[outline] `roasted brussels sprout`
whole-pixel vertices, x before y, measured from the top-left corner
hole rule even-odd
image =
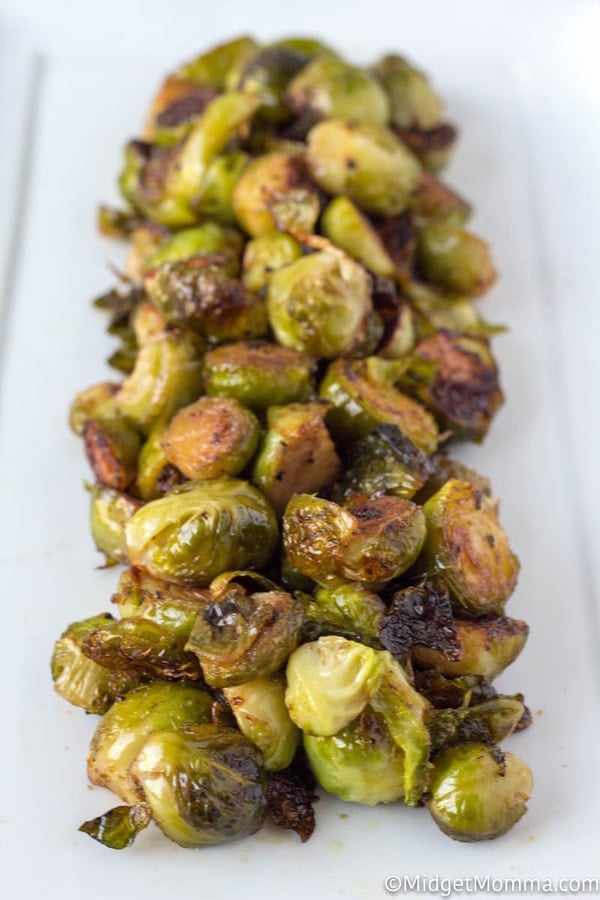
[[[525,645],[528,634],[528,626],[523,621],[502,617],[485,617],[474,620],[454,619],[452,624],[462,648],[460,659],[449,658],[447,654],[434,647],[418,646],[413,647],[412,657],[419,666],[435,667],[448,676],[455,677],[469,674],[483,676],[488,679],[493,679],[515,660]]]
[[[300,734],[298,729],[291,720],[284,699],[286,683],[283,675],[278,674],[265,678],[257,679],[232,687],[225,687],[223,691],[242,733],[261,751],[265,768],[269,771],[284,769],[291,764],[297,748]]]
[[[306,354],[265,341],[240,341],[215,348],[206,354],[204,362],[204,380],[206,393],[211,396],[232,397],[247,407],[260,413],[271,406],[309,400],[313,392],[315,361]]]
[[[429,129],[424,129],[416,127],[408,128],[401,128],[395,125],[393,130],[405,145],[409,147],[425,168],[435,173],[439,172],[447,165],[456,141],[458,133],[456,127],[447,122],[443,122]]]
[[[377,232],[369,221],[347,197],[341,196],[332,200],[324,211],[321,221],[321,231],[332,242],[375,273],[382,276],[394,276],[395,266]]]
[[[247,167],[251,159],[249,154],[241,150],[237,150],[217,156],[208,166],[205,173],[201,190],[195,202],[195,206],[202,215],[212,217],[223,224],[232,225],[236,224],[236,217],[234,208],[233,197],[236,185]]]
[[[256,94],[260,97],[261,103],[258,115],[264,122],[281,125],[293,116],[286,100],[286,88],[291,80],[306,64],[307,56],[292,47],[276,44],[261,49],[245,63],[235,84],[236,89]]]
[[[372,311],[368,276],[365,269],[344,253],[331,245],[279,269],[270,276],[267,291],[267,305],[270,324],[279,343],[294,350],[306,352],[318,357],[330,358],[359,352],[370,336],[369,328]]]
[[[301,70],[289,84],[286,95],[288,102],[297,115],[318,118],[335,118],[376,125],[385,125],[389,122],[390,108],[388,96],[378,81],[365,70],[348,64],[338,58],[319,56]]]
[[[107,623],[88,633],[82,641],[82,649],[85,655],[110,671],[129,675],[141,682],[155,679],[201,681],[201,674],[197,659],[190,653],[184,652],[182,639],[170,630],[155,622],[143,617],[131,617]]]
[[[272,272],[297,260],[302,254],[301,246],[293,236],[284,232],[272,231],[248,241],[245,249],[243,261],[243,282],[246,287],[256,293],[263,292],[267,285]]]
[[[176,74],[179,79],[190,81],[202,86],[208,86],[223,90],[226,86],[226,81],[232,70],[236,69],[255,54],[259,48],[255,40],[248,36],[244,36],[216,46],[178,69]]]
[[[88,774],[91,781],[111,790],[127,803],[134,805],[138,802],[138,793],[131,778],[130,766],[137,757],[148,736],[153,732],[209,722],[212,698],[206,691],[190,685],[161,682],[155,682],[130,692],[111,706],[98,725],[92,739],[88,761]]]
[[[150,808],[154,821],[167,837],[184,848],[226,843],[254,833],[263,823],[266,813],[266,780],[259,751],[241,734],[233,730],[220,730],[209,723],[170,730],[158,730],[149,735],[132,762],[129,776]]]
[[[55,643],[51,663],[51,671],[55,689],[58,694],[70,703],[90,713],[102,714],[106,712],[117,698],[136,686],[136,680],[126,673],[109,671],[89,658],[82,649],[85,638],[93,631],[115,622],[111,614],[101,614],[79,622],[72,623]]]
[[[167,425],[162,421],[158,421],[151,429],[140,451],[137,463],[137,479],[136,483],[137,491],[144,501],[154,500],[162,496],[173,488],[185,481],[185,477],[169,460],[162,446],[162,438]]]
[[[444,833],[456,840],[468,842],[495,838],[507,832],[523,815],[532,789],[532,777],[528,766],[515,755],[498,751],[480,743],[467,743],[444,750],[435,761],[430,787],[432,797],[429,803],[429,809],[436,823]]]
[[[138,569],[129,569],[121,574],[116,593],[112,597],[112,602],[117,605],[120,614],[123,619],[134,617],[155,622],[183,640],[187,640],[197,616],[212,604],[213,598],[210,592],[168,582],[157,579]]]
[[[69,424],[73,432],[79,436],[83,435],[86,422],[91,418],[97,418],[106,419],[117,415],[116,398],[120,385],[116,382],[103,382],[94,385],[78,393],[71,404],[69,412]]]
[[[430,574],[437,573],[448,589],[457,606],[474,615],[501,613],[505,602],[515,588],[519,570],[519,561],[509,547],[507,538],[499,523],[497,502],[484,495],[468,482],[450,479],[423,507],[427,523],[427,537],[424,548],[423,565]]]
[[[216,222],[208,221],[193,227],[182,229],[160,243],[156,250],[148,258],[147,265],[150,269],[167,262],[176,262],[188,260],[198,257],[212,257],[218,254],[222,265],[226,270],[228,274],[234,276],[239,274],[239,263],[243,243],[241,234],[234,229],[226,228]]]
[[[267,414],[267,430],[254,463],[252,480],[266,496],[276,513],[281,514],[294,493],[314,493],[331,484],[339,470],[340,460],[324,422],[327,405],[316,401],[312,403],[270,407]]]
[[[307,164],[311,177],[327,194],[346,195],[365,211],[386,216],[396,216],[407,207],[409,196],[418,183],[420,165],[413,155],[390,130],[380,125],[360,123],[338,119],[331,119],[322,122],[312,128],[307,137]]]
[[[117,562],[124,562],[127,558],[127,552],[125,538],[125,528],[127,523],[142,506],[142,501],[110,487],[97,483],[90,490],[90,528],[95,547],[105,555],[107,565]]]
[[[89,463],[98,481],[103,484],[124,492],[134,482],[137,472],[137,460],[141,442],[139,433],[126,421],[122,418],[116,416],[111,418],[88,418],[85,423],[83,433],[85,452]]]
[[[387,494],[410,500],[425,483],[434,468],[430,458],[404,435],[397,426],[389,424],[377,425],[369,434],[357,442],[352,451],[349,464],[342,480],[335,485],[332,499],[343,504],[358,495],[373,498]]]
[[[425,279],[453,293],[476,297],[484,293],[497,278],[487,243],[475,235],[451,223],[434,223],[421,228],[417,252],[417,259],[419,267]]]
[[[466,200],[429,172],[423,171],[420,176],[418,185],[410,199],[409,207],[412,220],[420,227],[435,222],[443,222],[461,226],[468,218],[471,212],[471,206]]]
[[[369,367],[368,361],[343,359],[336,359],[329,367],[320,385],[320,395],[332,404],[326,418],[327,424],[336,440],[342,443],[354,441],[370,432],[377,424],[386,423],[394,425],[419,448],[427,453],[434,453],[439,440],[438,429],[432,416],[421,404],[410,398],[389,382],[378,377],[377,371]]]
[[[312,597],[308,595],[303,598],[309,627],[313,622],[317,624],[322,633],[332,633],[367,644],[378,641],[385,607],[378,595],[360,584],[351,583],[331,588],[317,588]]]
[[[383,497],[344,508],[332,502],[309,495],[298,494],[290,499],[283,518],[283,535],[285,551],[293,565],[322,585],[340,585],[347,581],[358,581],[375,587],[389,581],[408,569],[418,556],[425,540],[425,521],[422,509],[409,501],[394,497]]]
[[[504,400],[502,391],[500,387],[496,362],[489,349],[489,339],[440,330],[416,344],[410,362],[401,378],[400,385],[419,399],[436,417],[441,427],[449,429],[456,438],[480,441],[485,437],[493,417]]]
[[[303,735],[304,747],[311,767],[319,783],[325,790],[343,800],[371,806],[403,799],[404,793],[404,752],[392,738],[383,716],[367,705],[360,715],[333,736]]]
[[[322,637],[317,641],[303,644],[290,655],[286,669],[287,687],[285,695],[285,702],[293,722],[307,734],[323,736],[335,735],[357,717],[377,692],[385,669],[381,654],[369,647],[336,635]]]
[[[123,416],[142,431],[148,432],[154,424],[161,419],[168,418],[178,409],[196,399],[201,392],[202,380],[202,365],[196,340],[191,336],[180,332],[172,331],[140,348],[133,372],[123,384],[116,397],[118,408]]]
[[[189,328],[215,343],[230,340],[264,336],[268,326],[265,306],[260,298],[245,288],[241,281],[229,276],[218,263],[219,255],[196,258],[181,262],[165,263],[149,272],[144,282],[148,295],[169,323]]]
[[[254,414],[234,399],[225,397],[202,397],[193,404],[178,411],[168,424],[162,436],[162,445],[168,460],[189,479],[213,478],[223,475],[236,475],[243,469],[253,456],[257,446],[260,432],[260,426]]]
[[[269,504],[257,490],[246,482],[225,476],[210,480],[192,481],[177,487],[167,495],[144,505],[131,519],[125,528],[128,557],[131,565],[143,567],[152,575],[172,581],[204,586],[225,570],[252,567],[259,568],[267,562],[273,551],[277,537],[277,523]]]
[[[432,128],[440,122],[442,114],[442,103],[431,87],[425,75],[411,65],[403,58],[397,55],[390,54],[381,59],[374,68],[374,72],[385,88],[389,97],[391,121],[396,126],[407,128],[415,126],[424,129]]]
[[[296,156],[274,151],[257,157],[249,164],[237,183],[233,195],[233,205],[238,222],[252,237],[260,236],[275,230],[285,231],[299,235],[312,233],[320,211],[319,194],[309,180],[302,163]]]
[[[196,617],[186,648],[199,657],[206,683],[214,687],[226,687],[269,676],[279,669],[299,642],[304,616],[302,603],[291,595],[281,590],[260,591],[251,594],[233,581],[218,592],[213,588],[214,601]]]

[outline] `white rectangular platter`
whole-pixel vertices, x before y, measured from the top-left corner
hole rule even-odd
[[[264,897],[383,897],[386,875],[573,878],[597,874],[597,842],[600,831],[600,733],[598,559],[594,552],[600,525],[597,466],[600,309],[597,296],[600,132],[594,36],[600,29],[600,12],[594,3],[333,4],[308,2],[297,8],[235,2],[209,16],[191,2],[101,5],[32,3],[0,7],[0,168],[3,287],[0,401],[0,551],[2,578],[2,737],[0,741],[0,867],[3,896],[10,900],[40,896],[65,900]],[[472,227],[491,241],[502,278],[481,307],[486,317],[511,326],[496,342],[507,400],[483,446],[461,448],[458,456],[491,476],[507,532],[522,561],[521,579],[507,612],[530,623],[531,638],[520,660],[500,679],[503,690],[524,692],[534,714],[534,726],[506,743],[533,766],[535,789],[527,816],[504,839],[474,846],[452,843],[437,830],[425,810],[351,807],[323,797],[317,805],[317,830],[305,846],[291,833],[267,830],[231,846],[184,852],[149,828],[127,852],[110,852],[76,831],[79,823],[107,809],[115,799],[86,783],[85,758],[95,719],[67,706],[52,690],[48,664],[53,641],[69,622],[108,608],[117,573],[100,570],[87,528],[86,470],[80,445],[65,426],[67,405],[79,388],[108,377],[103,362],[111,346],[89,301],[112,283],[108,262],[120,263],[121,251],[95,234],[96,204],[113,198],[121,145],[139,129],[152,92],[168,68],[218,40],[248,30],[265,39],[293,32],[315,33],[365,64],[387,50],[400,50],[431,72],[463,137],[446,179],[477,206]]]

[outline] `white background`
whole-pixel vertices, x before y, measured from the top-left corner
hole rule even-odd
[[[301,4],[157,0],[92,3],[24,0],[0,4],[0,250],[2,301],[0,409],[0,561],[2,601],[2,730],[0,734],[0,878],[2,898],[85,898],[234,897],[381,897],[387,873],[558,877],[595,874],[600,819],[598,613],[600,502],[598,447],[600,207],[600,6],[593,2],[331,2],[307,0]],[[460,146],[446,178],[476,204],[473,227],[491,241],[502,278],[481,306],[488,319],[509,323],[511,331],[496,342],[507,400],[482,448],[465,448],[461,456],[492,476],[507,531],[522,561],[522,576],[507,612],[532,624],[530,641],[521,659],[502,678],[503,689],[522,690],[535,713],[533,728],[510,740],[510,749],[529,760],[537,780],[528,815],[508,836],[493,843],[465,847],[440,835],[425,811],[390,808],[364,809],[320,800],[317,832],[306,846],[291,835],[267,831],[233,846],[193,852],[174,847],[149,829],[128,852],[109,852],[76,831],[78,823],[110,807],[113,797],[86,786],[85,754],[95,720],[54,697],[48,669],[52,642],[69,621],[106,609],[117,575],[95,570],[99,560],[89,540],[81,447],[65,428],[65,410],[77,389],[107,376],[102,362],[110,346],[88,301],[112,283],[106,262],[119,260],[119,251],[93,231],[97,202],[112,198],[122,143],[139,128],[152,92],[167,69],[219,40],[246,31],[266,40],[289,33],[316,34],[365,64],[388,49],[404,52],[432,75],[461,131]]]

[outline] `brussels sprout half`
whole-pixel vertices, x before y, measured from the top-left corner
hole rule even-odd
[[[266,813],[266,780],[259,751],[237,731],[220,729],[208,723],[171,730],[157,730],[149,734],[132,761],[129,777],[150,808],[153,820],[168,838],[183,847],[194,847],[226,843],[254,833],[262,826]]]
[[[373,314],[368,276],[364,268],[336,247],[331,245],[276,270],[269,279],[267,290],[267,306],[270,325],[279,343],[294,350],[306,352],[316,357],[331,358],[342,355],[358,354],[370,338],[370,321]]]
[[[497,515],[497,503],[477,490],[472,484],[451,478],[423,507],[427,523],[427,537],[424,548],[423,565],[429,573],[438,575],[448,588],[456,604],[474,615],[501,613],[505,602],[515,588],[519,570],[519,561],[509,547],[507,538],[499,523]]]
[[[429,809],[436,823],[444,833],[456,840],[468,842],[495,838],[505,833],[524,815],[532,787],[532,777],[528,766],[514,754],[496,751],[482,743],[469,743],[445,749],[436,759],[430,786],[431,796]]]
[[[278,531],[274,513],[261,493],[246,482],[225,476],[210,480],[192,481],[177,487],[167,495],[144,505],[126,525],[127,552],[131,565],[143,567],[152,575],[167,580],[201,586],[207,585],[215,577],[228,569],[260,568],[268,561],[275,547]]]
[[[212,700],[208,693],[196,687],[174,683],[156,682],[132,691],[112,705],[98,724],[91,742],[88,760],[88,774],[91,781],[111,790],[127,803],[135,805],[139,798],[129,770],[148,736],[153,732],[209,722]]]

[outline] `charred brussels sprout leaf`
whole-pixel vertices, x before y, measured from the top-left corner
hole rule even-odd
[[[98,724],[92,740],[88,760],[88,776],[93,783],[110,789],[127,803],[135,805],[140,797],[130,775],[130,766],[137,757],[146,739],[152,732],[209,722],[212,699],[208,693],[198,688],[176,683],[156,682],[129,692],[123,699],[114,703]]]
[[[291,118],[292,113],[286,101],[286,89],[290,81],[306,64],[305,54],[285,45],[272,45],[262,49],[247,61],[242,70],[240,78],[236,85],[237,89],[256,94],[260,97],[261,103],[259,114],[262,120],[269,123],[283,124]]]
[[[343,800],[371,806],[401,800],[404,795],[404,753],[392,737],[383,716],[367,705],[361,714],[345,727],[332,736],[304,735],[304,746],[311,767],[319,783],[325,790]]]
[[[468,675],[482,676],[488,679],[493,679],[515,660],[523,648],[528,637],[528,627],[525,622],[504,617],[481,617],[473,620],[455,618],[453,624],[463,651],[459,660],[453,660],[437,649],[421,646],[415,646],[412,651],[412,657],[419,666],[436,667],[444,674],[453,677]]]
[[[291,720],[284,700],[285,690],[285,678],[281,675],[273,675],[268,678],[257,679],[232,687],[224,687],[223,692],[230,706],[238,726],[247,739],[261,751],[265,768],[269,771],[285,769],[291,764],[298,745],[299,731]]]
[[[273,512],[265,498],[248,483],[226,476],[210,480],[187,482],[163,497],[145,504],[132,518],[126,528],[127,551],[131,564],[147,569],[150,574],[166,580],[203,586],[223,571],[247,567],[260,568],[267,562],[273,551],[277,538],[277,523]]]
[[[499,523],[497,515],[497,502],[481,494],[473,485],[452,478],[423,507],[427,523],[427,538],[424,550],[424,564],[430,573],[437,573],[448,588],[455,603],[475,615],[481,615],[502,612],[503,606],[515,587],[519,570],[519,563],[509,546],[507,538]]]
[[[354,441],[372,431],[377,424],[393,424],[425,453],[434,453],[439,439],[438,430],[434,419],[424,407],[371,370],[367,361],[361,360],[338,359],[331,363],[320,386],[320,395],[332,404],[327,416],[327,423],[336,439],[341,442]]]
[[[259,413],[271,406],[308,400],[313,392],[315,361],[305,354],[264,341],[241,341],[219,347],[206,354],[204,368],[204,377],[206,393],[211,396],[231,397]]]
[[[144,803],[133,806],[118,806],[95,818],[84,823],[79,827],[79,831],[88,835],[110,849],[123,849],[131,845],[138,833],[147,827],[151,820],[151,814],[149,809]]]
[[[327,405],[320,402],[293,404],[281,407],[270,407],[267,414],[268,429],[263,438],[254,463],[252,480],[262,491],[278,514],[282,513],[293,494],[317,492],[331,484],[340,468],[340,460],[324,422]]]
[[[404,802],[408,805],[414,806],[420,801],[427,788],[430,766],[429,762],[430,746],[429,733],[425,723],[429,705],[428,701],[413,688],[402,666],[386,651],[378,651],[384,669],[379,688],[371,702],[373,709],[382,714],[394,740],[404,753]]]
[[[292,721],[307,734],[323,736],[334,735],[359,715],[378,690],[384,671],[384,664],[376,651],[362,644],[332,635],[301,646],[290,655],[286,670],[287,685],[285,700]]]
[[[363,267],[335,247],[330,246],[297,260],[273,273],[269,280],[267,292],[267,305],[269,321],[277,339],[282,345],[298,351],[303,351],[318,357],[330,358],[359,352],[369,337],[369,326],[372,310],[368,276]]]
[[[97,663],[113,672],[129,675],[141,681],[155,679],[200,681],[202,677],[197,660],[192,654],[184,652],[182,639],[162,625],[142,617],[130,617],[98,627],[84,637],[82,647],[84,654]]]
[[[234,583],[213,599],[212,604],[199,614],[192,629],[186,648],[196,654],[200,661],[206,682],[213,687],[226,687],[269,676],[278,670],[298,643],[304,617],[302,603],[284,591],[261,591],[250,595],[241,587]]]
[[[433,583],[426,582],[420,586],[401,590],[394,594],[391,603],[382,619],[379,636],[382,645],[396,658],[405,657],[415,645],[429,647],[438,651],[451,660],[461,659],[463,649],[453,620],[450,600],[446,591],[437,589]]]
[[[434,753],[446,746],[471,742],[480,742],[489,745],[498,744],[513,732],[522,718],[525,710],[523,703],[513,697],[497,697],[487,701],[464,709],[439,709],[430,711],[426,721],[431,737],[432,752]]]
[[[335,195],[346,195],[363,210],[380,215],[395,216],[402,212],[407,206],[410,194],[418,183],[420,165],[413,155],[390,130],[380,125],[350,122],[339,119],[329,119],[312,128],[307,138],[307,163],[312,179],[327,193]]]
[[[295,831],[303,842],[307,841],[314,831],[315,819],[313,804],[319,797],[314,793],[315,778],[301,756],[297,755],[291,766],[283,770],[270,773],[267,793],[268,815],[273,824],[279,827]]]
[[[260,829],[266,814],[266,778],[262,768],[260,753],[237,731],[221,730],[209,723],[172,730],[159,730],[149,735],[134,758],[129,775],[151,810],[153,819],[167,837],[184,848],[226,843],[251,834]]]
[[[444,750],[436,759],[430,787],[432,797],[429,803],[429,809],[436,823],[444,833],[456,840],[468,842],[495,838],[507,832],[525,813],[532,786],[531,772],[525,763],[513,754],[496,751],[480,743],[468,743]]]
[[[371,498],[388,494],[409,500],[424,484],[433,469],[433,464],[430,458],[394,425],[383,424],[377,426],[356,444],[352,451],[349,464],[341,481],[337,483],[334,489],[334,499],[338,502],[348,502],[352,497],[364,495]]]
[[[55,643],[51,663],[51,671],[55,689],[58,694],[70,703],[90,713],[102,714],[106,712],[115,700],[136,685],[136,680],[129,677],[126,673],[109,671],[90,659],[83,651],[83,644],[89,634],[114,622],[113,617],[108,614],[102,614],[70,625]]]
[[[193,404],[178,411],[166,428],[162,437],[162,445],[168,460],[190,479],[214,478],[223,475],[236,475],[243,469],[253,456],[257,446],[261,428],[254,414],[233,398],[203,397]]]
[[[285,551],[290,561],[303,573],[323,585],[338,585],[348,581],[357,581],[376,586],[385,583],[408,569],[418,556],[425,538],[425,520],[421,509],[411,502],[392,497],[385,497],[343,508],[330,501],[308,495],[295,495],[288,504],[283,519],[283,534]]]

